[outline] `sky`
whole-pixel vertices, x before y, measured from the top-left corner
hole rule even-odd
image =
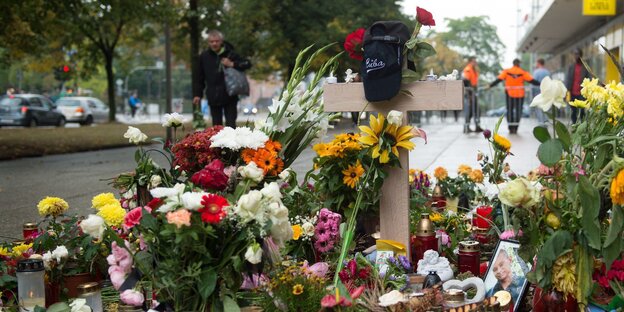
[[[513,59],[517,56],[515,49],[524,32],[524,28],[520,27],[521,31],[517,33],[516,26],[521,19],[529,12],[531,0],[401,0],[404,14],[415,15],[417,5],[418,6],[425,9],[432,13],[436,23],[435,30],[439,32],[446,31],[446,25],[445,18],[451,18],[455,19],[470,16],[479,16],[484,15],[489,17],[489,22],[497,27],[497,32],[506,49],[502,66],[503,68],[510,67]]]

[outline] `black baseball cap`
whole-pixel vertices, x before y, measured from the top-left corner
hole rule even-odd
[[[361,73],[366,99],[371,102],[389,100],[399,92],[401,86],[402,66],[402,56],[404,44],[410,37],[410,32],[407,26],[403,23],[399,21],[379,21],[372,24],[365,32],[363,41],[364,53],[364,58],[361,65]]]

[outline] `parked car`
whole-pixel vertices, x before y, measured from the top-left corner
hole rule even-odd
[[[486,116],[491,117],[499,117],[504,115],[508,112],[505,106],[500,107],[495,109],[491,109],[486,112]],[[528,105],[523,105],[522,112],[522,117],[526,118],[530,116],[530,109]]]
[[[89,125],[95,122],[106,122],[108,119],[109,111],[109,107],[97,98],[89,97],[64,97],[57,100],[56,104],[59,110],[62,112],[65,117],[67,122],[76,122],[82,125]]]
[[[245,115],[249,115],[253,114],[255,115],[258,111],[258,110],[255,104],[249,103],[245,103],[243,106],[243,112]]]
[[[65,125],[66,120],[63,114],[57,110],[55,105],[47,98],[43,96],[35,94],[18,94],[14,95],[0,97],[0,126],[19,126],[32,127],[40,125],[52,125],[61,127]]]

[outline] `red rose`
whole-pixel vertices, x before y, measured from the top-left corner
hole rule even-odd
[[[416,8],[417,14],[417,21],[421,24],[427,26],[435,26],[435,21],[433,18],[432,14],[428,11],[419,7]]]
[[[362,45],[365,29],[363,28],[359,28],[346,36],[344,46],[345,51],[347,51],[350,57],[356,60],[361,61],[363,60]]]
[[[220,191],[225,189],[227,185],[228,179],[227,175],[224,172],[224,165],[219,159],[214,160],[203,169],[194,174],[191,178],[191,181],[196,185],[198,185],[205,189],[219,190]]]

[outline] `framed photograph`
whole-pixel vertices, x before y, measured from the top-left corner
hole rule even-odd
[[[506,290],[511,294],[512,302],[515,311],[517,311],[528,287],[528,282],[525,275],[531,270],[531,264],[525,262],[518,254],[518,250],[520,245],[517,241],[507,240],[500,240],[495,249],[484,279],[486,292],[486,297],[492,297],[497,291]]]

